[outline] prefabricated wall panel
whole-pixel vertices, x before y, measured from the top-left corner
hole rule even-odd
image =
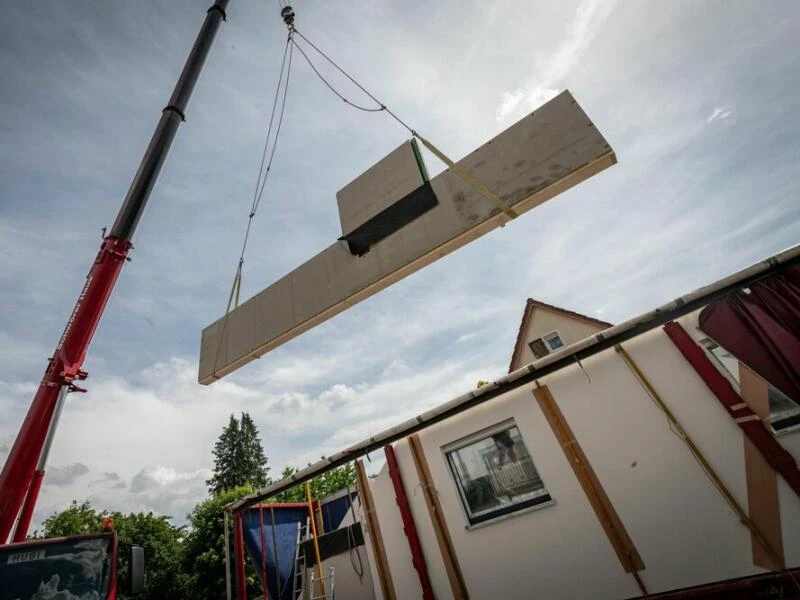
[[[354,180],[337,193],[337,201],[342,231],[342,235],[346,235],[376,216],[415,190],[426,181],[414,140],[404,143]]]
[[[199,373],[199,383],[209,384],[460,247],[465,245],[508,221],[508,217],[461,178],[448,169],[429,181],[438,201],[437,205],[397,231],[376,243],[362,256],[353,255],[345,241],[338,241],[205,329],[202,334]],[[483,183],[520,215],[614,164],[616,160],[613,150],[570,94],[565,91],[459,161],[458,165]],[[342,226],[351,226],[367,218],[383,205],[365,202],[349,207],[342,205]],[[406,164],[402,172],[411,173]]]
[[[633,575],[626,573],[544,413],[532,396],[533,385],[519,388],[418,432],[470,597],[526,600],[530,598],[611,600],[642,597]],[[549,388],[646,567],[640,574],[651,594],[764,573],[753,561],[751,536],[662,413],[613,347],[539,380]],[[623,344],[739,503],[747,507],[747,480],[742,431],[660,329],[654,329]],[[444,451],[455,442],[513,418],[553,503],[471,526]],[[369,481],[389,561],[398,565],[396,580],[413,582],[413,590],[398,590],[397,600],[421,598],[388,471]],[[404,474],[411,507],[437,598],[452,598],[439,547],[406,438],[394,444],[397,460]],[[800,500],[781,477],[777,478],[781,528],[787,567],[800,567]],[[777,439],[796,459],[800,459],[800,430],[784,433]],[[679,321],[698,340],[697,312]]]

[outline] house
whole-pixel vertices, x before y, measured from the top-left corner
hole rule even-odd
[[[353,598],[401,599],[656,598],[800,598],[800,354],[800,245],[617,326],[530,298],[525,305],[508,375],[337,453],[228,507],[236,515],[261,499],[383,446],[388,462],[374,478],[367,479],[359,459],[359,495],[350,514],[361,523],[372,590],[362,585]]]
[[[657,328],[540,379],[536,385],[519,388],[392,444],[396,464],[388,463],[370,485],[395,599],[426,598],[414,561],[423,558],[433,598],[637,598],[684,590],[664,597],[717,597],[715,592],[700,596],[708,586],[800,566],[800,496],[771,466],[664,330]],[[711,361],[719,376],[732,383],[755,417],[769,424],[772,439],[796,461],[800,458],[800,408],[748,368],[731,357],[698,328],[698,310],[677,320],[677,324]],[[534,300],[527,300],[510,370],[611,327],[607,323]],[[420,557],[413,557],[391,477],[400,476],[419,541]],[[788,580],[750,581],[744,597],[754,597],[761,588],[789,597],[800,597],[800,591]],[[375,556],[376,534],[367,527],[370,556]],[[380,581],[379,562],[372,559],[373,581]],[[376,598],[387,597],[376,585]]]

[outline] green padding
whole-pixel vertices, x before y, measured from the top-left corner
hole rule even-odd
[[[421,154],[418,145],[416,138],[412,138],[411,141],[413,152],[423,180],[425,182],[429,182],[429,175]]]

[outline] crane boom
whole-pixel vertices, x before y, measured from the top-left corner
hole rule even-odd
[[[185,118],[186,107],[222,21],[226,19],[226,11],[229,0],[216,0],[210,8],[170,99],[161,116],[109,235],[104,237],[100,250],[89,271],[86,281],[43,377],[0,475],[0,545],[7,540],[21,508],[25,505],[16,528],[15,539],[25,539],[43,474],[46,456],[43,452],[46,440],[51,438],[57,424],[54,418],[59,396],[69,391],[83,391],[74,383],[88,377],[82,366],[92,338],[118,277],[132,247],[132,237],[180,124]]]

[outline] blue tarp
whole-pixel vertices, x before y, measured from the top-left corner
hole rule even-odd
[[[350,504],[357,496],[357,491],[352,491],[349,496],[346,494],[339,498],[322,504],[321,509],[323,524],[323,529],[325,533],[330,532],[338,528],[350,509]]]
[[[271,507],[262,508],[256,507],[243,511],[242,518],[245,545],[260,579],[265,569],[268,591],[270,600],[292,600],[292,588],[298,528],[298,524],[305,523],[309,511],[303,507]],[[261,527],[263,522],[263,532]]]

